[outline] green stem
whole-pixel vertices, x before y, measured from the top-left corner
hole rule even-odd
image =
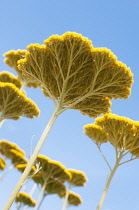
[[[122,152],[117,159],[115,164],[113,168],[110,173],[107,181],[103,192],[100,200],[96,210],[101,210],[103,204],[108,190],[113,177],[114,177],[114,175],[116,171],[119,166],[119,164],[123,156],[122,157]]]
[[[31,169],[34,164],[39,152],[43,145],[48,134],[49,133],[52,126],[59,115],[60,114],[63,112],[62,109],[63,108],[59,105],[58,105],[55,110],[46,127],[36,147],[34,152],[31,157],[24,172],[22,173],[21,177],[18,182],[8,201],[5,206],[3,210],[9,210],[17,195],[17,194],[27,179],[29,173]]]

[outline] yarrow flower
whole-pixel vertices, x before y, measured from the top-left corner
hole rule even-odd
[[[96,144],[99,144],[104,143],[108,141],[108,135],[103,129],[103,128],[97,125],[93,124],[89,125],[85,125],[84,128],[84,134],[85,134],[89,137],[94,141],[95,141]]]
[[[25,152],[20,148],[19,147],[17,144],[13,143],[3,139],[4,140],[0,140],[0,151],[4,156],[5,153],[9,153],[7,152],[11,149],[17,150],[15,151],[22,153],[20,154],[24,156],[25,154]]]
[[[82,201],[81,197],[77,194],[70,191],[69,193],[68,200],[68,205],[72,205],[77,206],[81,204],[82,202]]]
[[[54,161],[43,155],[38,155],[36,162],[36,164],[37,162],[40,168],[39,172],[35,175],[34,175],[33,179],[38,176],[39,178],[38,174],[40,174],[44,181],[47,177],[48,180],[49,178],[58,179],[60,181],[64,182],[70,180],[71,176],[71,175],[62,164],[56,161]]]
[[[110,173],[106,183],[105,187],[98,205],[97,210],[101,209],[107,192],[112,179],[116,171],[119,166],[126,163],[139,158],[139,123],[138,121],[134,121],[128,118],[109,113],[107,113],[102,117],[96,118],[94,124],[92,124],[84,126],[84,133],[93,140],[96,145],[97,145],[100,152],[107,164],[110,170]],[[100,148],[100,144],[108,142],[114,147],[115,155],[116,158],[114,167],[112,168],[107,159],[101,150]],[[123,160],[123,157],[127,157],[128,158]]]
[[[15,85],[16,87],[20,89],[22,85],[22,82],[16,77],[12,74],[8,72],[4,71],[0,73],[0,82],[11,83]]]
[[[27,163],[27,160],[24,155],[26,154],[15,144],[9,142],[5,140],[1,140],[0,143],[0,153],[6,157],[6,158],[11,159],[13,165],[16,166],[18,164],[23,164]]]
[[[17,198],[16,196],[15,202],[19,203],[18,202],[25,204],[23,205],[29,205],[27,206],[34,207],[36,205],[36,201],[33,200],[30,195],[27,194],[23,192],[19,192],[21,193],[18,193]]]
[[[125,99],[129,97],[131,88],[133,81],[133,75],[130,69],[123,63],[118,61],[115,55],[109,50],[105,48],[94,48],[91,41],[81,35],[74,32],[67,32],[61,36],[57,35],[54,35],[45,40],[43,45],[37,44],[33,44],[29,45],[23,55],[18,57],[16,60],[15,65],[11,61],[11,66],[23,77],[27,84],[32,83],[41,88],[44,96],[48,97],[55,103],[55,110],[38,143],[36,149],[32,155],[26,171],[22,176],[14,191],[15,195],[18,192],[21,186],[20,182],[26,179],[27,175],[30,171],[45,140],[53,124],[59,115],[66,110],[69,109],[79,110],[81,113],[90,117],[95,117],[110,112],[111,99],[123,98]],[[14,196],[9,201],[6,206],[7,210],[9,208],[14,199]],[[12,59],[6,55],[10,62]],[[17,52],[18,55],[21,54]],[[8,63],[8,61],[4,60]]]
[[[0,82],[0,113],[1,113],[0,117],[0,121],[4,120],[5,119],[11,119],[15,120],[20,119],[22,115],[27,117],[30,118],[34,118],[34,116],[39,116],[40,111],[39,110],[35,103],[30,99],[28,99],[25,95],[25,93],[20,91],[14,84],[7,82]]]
[[[69,181],[70,185],[77,186],[84,186],[87,180],[86,175],[81,171],[76,170],[72,169],[68,169],[68,171],[71,175],[71,179]]]
[[[4,60],[7,65],[12,68],[15,68],[13,69],[17,72],[19,80],[23,82],[22,83],[25,85],[23,86],[32,87],[36,88],[38,86],[34,83],[30,83],[21,73],[18,69],[17,66],[17,61],[23,58],[24,58],[26,51],[24,50],[18,50],[16,51],[12,50],[4,54],[5,59]]]
[[[5,54],[5,62],[12,67],[13,67],[25,78],[31,83],[35,83],[37,86],[41,87],[43,92],[46,97],[50,97],[56,104],[60,101],[64,110],[68,108],[80,110],[82,114],[86,114],[92,117],[96,117],[102,113],[106,113],[110,111],[111,104],[110,99],[123,98],[128,98],[130,94],[130,89],[133,82],[133,76],[129,68],[124,64],[118,61],[115,55],[109,50],[105,48],[94,48],[90,40],[74,32],[67,32],[61,36],[53,35],[44,41],[44,45],[34,44],[29,45],[26,51],[9,52]]]

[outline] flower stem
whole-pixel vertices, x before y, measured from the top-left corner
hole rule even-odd
[[[69,185],[66,191],[66,195],[65,196],[63,205],[62,210],[66,210],[68,205],[68,199],[71,185],[69,183]]]
[[[5,206],[3,210],[9,210],[17,195],[17,194],[26,180],[27,180],[28,175],[32,167],[33,166],[36,159],[40,150],[42,147],[48,134],[49,133],[52,126],[59,115],[60,114],[62,113],[62,108],[59,104],[55,109],[55,110],[46,127],[37,145],[33,154],[32,154],[30,159],[25,170],[21,176],[21,177],[18,182],[8,201]]]
[[[113,168],[110,173],[107,181],[103,192],[100,200],[96,210],[101,210],[103,204],[108,190],[113,177],[114,177],[114,175],[116,171],[119,166],[119,164],[123,156],[122,157],[122,152],[117,159],[115,164]]]
[[[4,123],[5,120],[3,118],[2,120],[0,116],[0,129]]]
[[[40,207],[42,203],[42,201],[44,197],[44,193],[46,186],[48,182],[48,179],[45,179],[44,183],[41,189],[41,191],[39,195],[37,203],[34,209],[34,210],[38,210]]]

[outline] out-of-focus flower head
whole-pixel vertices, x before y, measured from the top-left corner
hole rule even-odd
[[[0,170],[4,170],[6,168],[6,164],[5,160],[1,157],[0,158]]]
[[[23,205],[29,205],[27,206],[34,207],[36,205],[36,201],[33,200],[30,195],[27,194],[23,192],[19,192],[17,195],[16,200],[15,198],[15,202],[19,203],[18,202],[25,204]]]
[[[70,185],[77,186],[84,186],[87,180],[86,175],[85,176],[84,172],[72,169],[68,169],[68,173],[69,171],[71,175],[71,179],[69,181]]]
[[[6,157],[6,158],[11,159],[13,165],[16,166],[18,164],[23,164],[27,163],[27,160],[24,155],[25,155],[24,151],[19,148],[16,144],[12,143],[9,142],[5,140],[1,140],[0,143],[0,153]]]
[[[66,188],[64,184],[57,180],[53,179],[49,179],[49,181],[45,188],[45,192],[46,196],[48,194],[56,194],[60,196],[58,197],[62,197],[61,198],[65,196],[66,192]]]
[[[81,204],[82,202],[81,197],[77,194],[70,191],[69,193],[68,200],[68,204],[71,205],[77,206]]]

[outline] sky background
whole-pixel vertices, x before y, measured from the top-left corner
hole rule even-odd
[[[2,0],[0,4],[0,63],[1,71],[5,70],[15,74],[14,70],[6,66],[3,61],[3,54],[10,50],[24,49],[31,43],[36,43],[43,44],[43,41],[53,34],[61,35],[67,31],[76,32],[90,39],[95,47],[105,47],[111,50],[117,56],[119,61],[121,61],[131,68],[135,81],[132,88],[132,93],[129,99],[112,100],[112,113],[127,117],[139,121],[139,102],[138,98],[139,88],[139,11],[139,2],[136,0],[129,1],[125,0],[110,1],[112,0],[100,0],[96,1],[90,0],[53,0],[49,1],[45,0],[28,0],[20,1],[14,0],[10,1],[6,0]],[[94,122],[94,119],[87,116],[83,116],[79,111],[69,110],[60,116],[55,123],[40,153],[60,162],[67,167],[83,171],[86,175],[88,179],[85,187],[76,187],[72,190],[77,193],[82,197],[83,203],[78,207],[70,206],[68,210],[95,210],[98,203],[108,175],[109,170],[101,156],[95,145],[88,137],[83,134],[83,126]],[[40,117],[32,119],[23,118],[17,121],[10,120],[6,120],[0,131],[0,139],[5,139],[19,145],[26,153],[26,157],[29,157],[31,149],[31,140],[33,136],[32,147],[34,149],[54,109],[52,101],[44,97],[40,89],[33,89],[26,88],[27,96],[35,101],[41,111]],[[113,180],[104,203],[102,210],[131,210],[139,208],[139,160],[135,160],[120,167],[116,173]],[[14,169],[12,169],[0,184],[0,209],[4,209],[3,208],[21,174]],[[46,198],[41,207],[41,210],[62,210],[62,201],[57,195],[51,195]],[[115,154],[113,148],[108,145],[104,145],[103,150],[111,164],[114,163]],[[28,194],[34,183],[30,181],[25,190]],[[37,199],[38,190],[33,195],[33,199]],[[16,210],[14,203],[10,210]]]

